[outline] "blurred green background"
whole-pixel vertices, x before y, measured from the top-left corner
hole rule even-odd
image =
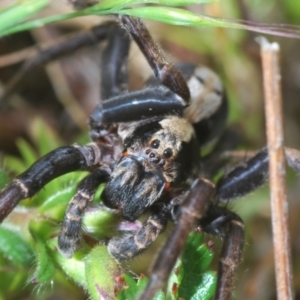
[[[99,100],[99,69],[101,65],[100,55],[102,44],[79,50],[33,72],[22,84],[17,94],[11,96],[9,109],[0,112],[0,154],[1,166],[7,169],[11,169],[6,155],[20,155],[16,142],[21,137],[33,144],[37,141],[36,126],[36,118],[43,119],[50,131],[55,133],[61,144],[87,141],[87,118]],[[259,44],[254,40],[259,34],[241,30],[218,28],[198,28],[174,26],[147,21],[147,25],[153,35],[172,61],[185,61],[203,64],[210,67],[220,75],[226,88],[230,102],[229,126],[238,130],[242,139],[241,148],[249,151],[261,148],[265,143],[262,78]],[[242,217],[246,224],[246,241],[243,261],[236,279],[236,299],[276,299],[268,188],[265,187],[249,196],[231,204],[232,209]],[[39,49],[45,48],[79,31],[86,30],[108,18],[91,16],[53,24],[26,32],[16,34],[0,39],[0,89],[4,89],[9,80],[17,71],[26,59],[35,55]],[[224,0],[219,2],[202,5],[192,5],[186,8],[194,12],[227,19],[242,19],[255,22],[300,25],[300,2],[293,0],[278,1],[268,0]],[[279,42],[281,53],[282,89],[283,95],[285,138],[287,146],[300,149],[300,40],[268,36],[269,41]],[[5,275],[13,271],[11,290],[0,294],[1,299],[86,299],[85,294],[66,281],[61,280],[62,284],[50,283],[36,292],[26,280],[30,273],[30,268],[19,268],[9,264],[9,259],[0,257],[1,282]],[[290,229],[296,299],[300,299],[300,241],[299,237],[300,189],[299,179],[292,172],[288,172],[288,191],[290,218]],[[137,48],[133,46],[129,57],[130,69],[130,85],[132,89],[139,89],[150,70]],[[45,16],[73,11],[68,4],[59,0],[52,0],[50,5],[38,15]],[[218,241],[215,241],[214,252],[218,253]],[[52,142],[49,137],[50,148]]]

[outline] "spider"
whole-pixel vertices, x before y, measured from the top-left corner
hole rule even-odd
[[[108,243],[108,251],[118,261],[132,259],[151,245],[159,234],[163,232],[169,220],[176,224],[152,269],[150,280],[140,299],[152,299],[155,291],[162,287],[169,276],[190,232],[197,227],[210,234],[224,237],[219,266],[216,299],[231,299],[235,271],[241,260],[244,238],[244,226],[241,218],[222,204],[247,194],[261,186],[268,178],[268,155],[266,149],[262,149],[255,155],[230,171],[215,184],[203,176],[203,171],[211,161],[216,160],[222,148],[222,138],[210,155],[200,157],[202,147],[222,134],[226,126],[227,106],[227,98],[219,77],[208,68],[200,67],[187,63],[172,64],[167,61],[140,19],[127,16],[118,16],[118,22],[112,21],[101,25],[101,30],[105,29],[108,43],[103,53],[101,92],[102,101],[94,110],[89,118],[91,144],[66,146],[54,150],[37,161],[27,170],[16,178],[0,192],[0,222],[4,219],[22,199],[31,197],[53,179],[66,173],[85,169],[91,173],[81,181],[75,194],[70,202],[62,224],[58,239],[58,249],[65,257],[71,257],[80,244],[82,221],[85,210],[92,199],[98,186],[102,183],[106,183],[103,195],[103,202],[107,207],[118,210],[124,219],[134,221],[147,212],[151,213],[138,231],[111,238]],[[133,92],[127,92],[127,60],[130,43],[130,36],[134,40],[147,60],[155,75],[148,80],[144,89]]]

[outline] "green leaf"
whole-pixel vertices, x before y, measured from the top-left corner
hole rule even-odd
[[[62,144],[59,137],[58,136],[51,127],[46,124],[42,119],[38,118],[37,118],[32,122],[31,126],[30,135],[33,141],[38,141],[37,145],[39,154],[40,156],[44,155],[48,153],[52,150],[61,146]]]
[[[8,182],[9,184],[9,179],[5,171],[1,169],[0,170],[0,189],[2,189]]]
[[[144,276],[140,276],[137,281],[135,280],[130,276],[126,274],[125,273],[124,278],[127,285],[119,294],[118,294],[116,299],[119,300],[136,299],[138,295],[140,295],[146,287],[147,284],[149,280],[148,278]],[[165,296],[163,292],[160,290],[154,295],[153,300],[165,300]]]
[[[54,238],[47,241],[47,245],[51,251],[52,256],[57,265],[63,270],[63,272],[77,284],[84,288],[87,288],[87,286],[85,274],[85,264],[84,259],[88,252],[87,249],[82,249],[81,251],[77,251],[73,256],[72,258],[65,258],[57,249],[57,238]]]
[[[66,20],[80,16],[81,16],[85,15],[81,12],[74,12],[74,13],[58,15],[56,15],[49,17],[44,18],[26,22],[22,24],[14,26],[14,27],[4,30],[0,33],[0,37],[19,32],[24,31],[35,28],[41,27],[47,24],[54,23],[52,22],[57,22]]]
[[[38,211],[43,214],[50,216],[55,219],[58,220],[62,218],[65,212],[66,207],[74,195],[76,191],[77,186],[81,179],[85,177],[87,173],[85,172],[72,172],[59,177],[47,184],[37,195],[39,199],[37,202],[39,205]]]
[[[21,154],[25,165],[28,166],[32,165],[37,159],[38,157],[37,153],[35,151],[31,145],[26,141],[23,139],[21,138],[17,140],[17,146]]]
[[[108,210],[103,208],[102,206],[98,206],[87,210],[85,213],[83,221],[85,230],[89,233],[100,238],[111,236],[115,233],[114,228],[118,221],[120,221],[120,215]]]
[[[36,241],[42,240],[46,243],[51,236],[55,235],[57,231],[57,229],[54,225],[52,220],[45,218],[36,218],[30,220],[28,228],[31,235]]]
[[[54,266],[52,257],[49,254],[45,241],[38,236],[37,232],[33,232],[31,229],[32,236],[33,236],[35,241],[36,255],[36,267],[33,275],[30,280],[30,282],[40,284],[49,282],[53,277],[55,273],[55,266]]]
[[[125,14],[142,18],[150,19],[156,21],[167,23],[175,25],[192,26],[219,26],[226,27],[228,23],[219,19],[214,18],[210,18],[202,15],[198,15],[183,9],[166,7],[138,7],[140,8],[124,9],[119,12],[121,14]]]
[[[168,7],[163,7],[155,5],[143,7],[132,7],[132,5],[150,3],[177,6],[190,4],[212,2],[203,0],[205,1],[164,0],[158,1],[160,0],[114,0],[104,0],[99,3],[85,9],[71,13],[52,16],[23,23],[0,32],[0,36],[11,34],[17,32],[39,27],[50,23],[67,20],[73,18],[83,16],[92,15],[125,14],[167,23],[175,25],[194,26],[206,26],[230,28],[240,29],[273,35],[294,38],[300,38],[300,32],[299,27],[290,28],[289,25],[283,24],[264,24],[247,22],[242,20],[221,19],[199,14],[195,14],[183,9]]]
[[[212,299],[216,289],[216,274],[212,271],[207,271],[199,276],[199,282],[202,282],[197,287],[194,292],[195,293],[189,293],[192,294],[190,298],[184,298],[186,299],[197,300],[202,299],[200,300]],[[183,292],[182,297],[184,297],[184,293]]]
[[[216,275],[211,271],[207,271],[207,269],[211,263],[213,258],[213,254],[211,250],[204,244],[202,244],[202,233],[195,232],[190,234],[184,251],[181,260],[181,264],[178,269],[178,279],[179,283],[178,296],[185,299],[210,299],[214,293],[216,285]]]
[[[28,18],[49,4],[49,0],[34,0],[36,1],[28,0],[22,0],[24,1],[20,1],[1,10],[0,11],[0,34],[9,28],[19,23]]]
[[[27,22],[10,29],[4,32],[3,35],[6,35],[21,31],[27,30],[45,25],[51,23],[66,20],[77,17],[91,15],[98,15],[117,14],[121,13],[130,15],[178,25],[211,26],[225,26],[229,23],[215,18],[204,17],[204,16],[194,14],[182,9],[169,8],[156,6],[133,8],[121,10],[121,9],[135,4],[148,3],[154,3],[177,6],[195,3],[199,3],[199,1],[168,0],[162,1],[132,1],[117,0],[115,1],[109,0],[107,1],[103,1],[91,7],[71,13],[52,16]]]
[[[15,174],[19,174],[23,172],[26,168],[25,164],[23,160],[14,156],[6,155],[4,161],[6,167],[7,165],[7,169],[9,169],[9,171],[15,173]]]
[[[60,190],[55,190],[55,193],[47,198],[42,204],[39,208],[39,212],[42,213],[48,212],[46,211],[48,210],[56,207],[59,205],[67,205],[71,199],[74,194],[75,190],[75,186],[70,186]],[[54,189],[50,189],[53,191],[54,191]]]
[[[213,2],[216,0],[114,0],[116,1],[110,0],[104,0],[97,4],[93,7],[93,8],[101,10],[112,10],[112,9],[116,10],[134,5],[141,4],[155,4],[171,6],[179,6],[195,4],[199,4]]]
[[[142,292],[146,286],[148,282],[148,279],[144,277],[143,278],[139,278],[138,281],[136,281],[131,277],[129,275],[125,274],[124,277],[126,283],[126,287],[118,294],[117,299],[118,300],[135,299],[139,292]]]
[[[112,258],[108,252],[106,247],[102,245],[94,248],[90,252],[85,259],[85,270],[87,286],[91,299],[95,300],[102,299],[115,299],[115,279],[121,275],[120,265]]]
[[[165,295],[163,291],[159,290],[154,296],[152,300],[164,300],[166,299]]]
[[[1,226],[0,229],[0,251],[4,257],[10,260],[14,264],[19,265],[28,266],[32,265],[34,257],[34,253],[30,245],[21,237],[19,233],[9,229]]]

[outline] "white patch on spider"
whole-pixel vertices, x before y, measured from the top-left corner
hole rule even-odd
[[[176,136],[177,140],[181,143],[181,141],[186,142],[190,142],[194,134],[194,130],[191,124],[186,119],[180,118],[176,116],[169,116],[168,118],[164,119],[158,123],[162,126],[163,131],[171,133],[175,136]]]
[[[91,198],[90,195],[82,191],[78,191],[77,193],[83,198],[87,200],[91,200],[89,199]]]
[[[25,197],[28,193],[28,189],[23,182],[18,179],[15,179],[14,181],[17,186],[20,187],[20,188],[25,195]]]
[[[209,117],[216,112],[221,104],[224,91],[221,81],[217,75],[212,71],[205,67],[199,67],[195,69],[194,74],[187,83],[189,87],[191,95],[191,103],[184,111],[184,117],[188,119],[192,123],[197,123],[203,119]]]
[[[72,221],[80,222],[79,221],[81,220],[81,216],[77,216],[70,212],[69,211],[66,215],[66,218]]]

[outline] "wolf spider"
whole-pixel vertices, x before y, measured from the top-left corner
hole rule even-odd
[[[107,38],[108,42],[102,56],[101,96],[102,102],[97,105],[89,118],[91,144],[66,146],[54,150],[37,161],[27,170],[16,178],[0,192],[0,222],[4,219],[21,200],[33,196],[51,180],[66,173],[81,170],[86,170],[91,173],[81,181],[74,196],[69,203],[58,238],[58,249],[65,257],[72,257],[80,243],[83,215],[97,188],[102,183],[106,183],[103,195],[103,203],[108,207],[118,210],[125,220],[134,221],[146,212],[151,213],[138,231],[111,238],[108,244],[108,251],[117,260],[127,260],[133,258],[147,248],[166,227],[169,219],[176,224],[153,267],[149,283],[140,299],[151,299],[154,294],[167,280],[182,249],[189,233],[197,227],[210,234],[223,237],[223,246],[220,255],[216,299],[231,299],[235,272],[241,260],[244,238],[244,226],[241,218],[222,204],[249,193],[261,186],[268,178],[268,153],[264,148],[225,175],[214,185],[211,181],[203,176],[203,170],[212,170],[205,173],[212,176],[216,171],[209,167],[212,162],[225,163],[218,157],[222,150],[222,138],[210,154],[201,157],[200,150],[205,144],[222,135],[226,126],[227,108],[227,101],[224,89],[218,76],[208,69],[187,63],[170,64],[153,41],[147,29],[139,19],[126,16],[118,16],[118,22],[112,21],[102,24],[94,30],[94,34],[100,33],[97,39]],[[127,92],[127,60],[131,37],[136,43],[147,60],[155,75],[148,80],[144,89],[133,92]],[[56,55],[54,50],[51,56],[44,56],[44,61]]]

